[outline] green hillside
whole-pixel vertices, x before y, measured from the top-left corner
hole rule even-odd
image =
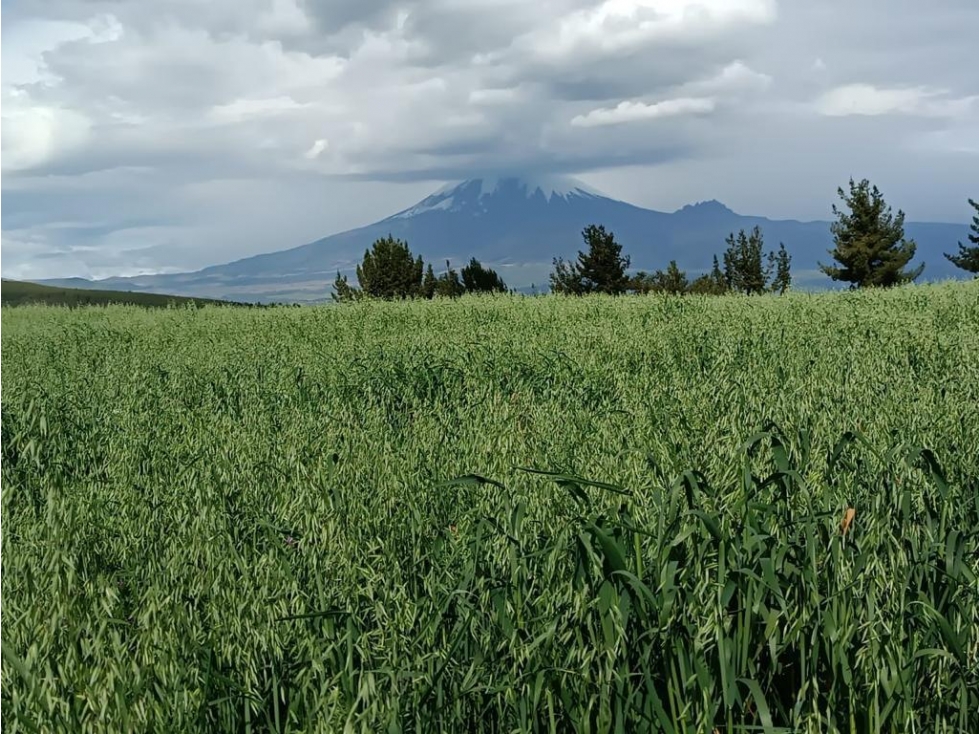
[[[169,305],[194,303],[201,304],[220,304],[241,306],[252,305],[213,299],[187,297],[150,293],[97,290],[47,286],[23,281],[3,279],[0,285],[0,300],[3,306],[18,306],[32,304],[62,305],[72,307],[91,305],[136,305],[148,307],[165,307]]]

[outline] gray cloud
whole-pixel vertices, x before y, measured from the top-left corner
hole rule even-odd
[[[933,7],[897,0],[883,13],[867,4],[781,2],[770,0],[543,0],[414,0],[398,3],[361,0],[160,0],[55,0],[45,3],[5,2],[3,33],[3,271],[5,276],[99,275],[157,269],[191,269],[297,244],[387,215],[423,196],[437,182],[484,172],[537,171],[571,173],[635,203],[665,209],[714,196],[745,212],[811,218],[826,216],[836,187],[851,175],[872,177],[913,219],[963,219],[979,149],[979,87],[969,29],[979,26],[979,7],[971,0],[949,0]]]

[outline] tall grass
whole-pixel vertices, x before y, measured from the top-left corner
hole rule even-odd
[[[271,311],[26,308],[3,312],[2,724],[11,731],[85,731],[973,732],[979,720],[979,287],[960,283],[885,292],[773,298],[482,299]]]

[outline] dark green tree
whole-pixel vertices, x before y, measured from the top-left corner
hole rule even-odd
[[[651,274],[644,271],[638,271],[630,280],[629,289],[639,294],[656,293],[666,293],[680,295],[689,292],[690,285],[686,273],[679,268],[675,260],[671,260],[666,271],[658,270]]]
[[[467,293],[507,292],[507,288],[503,280],[494,270],[484,267],[476,258],[472,258],[469,264],[462,269],[461,274],[463,284]]]
[[[461,281],[458,272],[452,268],[448,259],[446,262],[446,272],[440,275],[437,280],[435,288],[435,295],[439,297],[444,297],[453,298],[461,296],[465,293],[465,287]]]
[[[773,263],[775,272],[773,280],[771,284],[771,291],[775,293],[783,294],[790,289],[792,279],[790,270],[791,262],[791,257],[785,248],[784,244],[780,243],[778,253],[769,253],[770,261]]]
[[[606,231],[603,225],[588,225],[581,234],[588,250],[579,252],[576,262],[568,263],[559,257],[554,260],[554,270],[551,275],[551,289],[556,292],[572,294],[596,293],[619,294],[625,293],[631,287],[631,280],[626,273],[630,263],[630,258],[621,254],[621,245],[615,241],[613,233]]]
[[[702,295],[722,295],[728,292],[727,282],[723,271],[720,266],[717,256],[713,256],[713,265],[712,270],[708,273],[700,276],[690,285],[689,292]]]
[[[586,291],[585,286],[577,267],[577,263],[570,263],[561,258],[553,258],[554,269],[549,277],[550,290],[555,293],[570,295],[583,295]]]
[[[969,198],[968,202],[976,211],[970,226],[971,233],[967,236],[972,245],[964,245],[959,241],[959,253],[954,255],[945,253],[945,257],[956,266],[979,277],[979,203]]]
[[[578,271],[588,291],[616,295],[625,293],[629,286],[629,278],[626,273],[630,263],[630,257],[621,255],[622,247],[615,240],[613,233],[607,232],[602,225],[590,225],[582,231],[583,238],[588,247],[588,253],[579,252],[578,261]]]
[[[359,283],[364,295],[374,298],[389,299],[403,299],[422,295],[423,273],[423,262],[421,257],[413,257],[406,243],[389,235],[374,242],[371,250],[365,251],[363,262],[356,270]]]
[[[425,271],[421,289],[423,298],[432,299],[435,295],[437,284],[437,280],[432,265],[429,263]]]
[[[763,238],[760,228],[755,226],[749,235],[742,228],[736,237],[732,232],[726,240],[728,246],[723,255],[724,267],[724,278],[727,289],[740,293],[757,294],[765,292],[771,272],[771,260],[766,264],[763,254]]]
[[[850,283],[851,288],[892,286],[913,281],[924,271],[924,263],[910,270],[905,270],[917,250],[915,242],[904,238],[904,212],[900,210],[894,216],[879,190],[866,179],[856,182],[850,178],[848,194],[840,187],[837,192],[849,213],[833,205],[833,212],[837,219],[831,226],[835,248],[828,252],[839,265],[819,265],[820,269],[834,280]]]
[[[361,295],[361,291],[349,285],[348,279],[346,275],[341,276],[338,270],[336,279],[333,286],[334,292],[332,295],[333,300],[337,302],[347,302],[359,299]]]
[[[685,294],[689,287],[689,281],[685,272],[680,270],[675,260],[671,260],[665,272],[657,272],[659,279],[661,290],[666,293],[678,295]]]
[[[638,294],[647,294],[655,290],[657,284],[655,274],[651,274],[641,270],[634,274],[630,280],[630,289]]]

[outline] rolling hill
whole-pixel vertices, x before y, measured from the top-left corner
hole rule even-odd
[[[4,306],[17,306],[35,304],[42,304],[74,307],[78,306],[119,304],[152,307],[163,307],[193,303],[201,305],[208,304],[215,304],[239,306],[250,306],[254,304],[239,303],[195,297],[178,296],[145,292],[133,292],[117,290],[98,290],[90,288],[74,288],[44,285],[28,282],[4,279],[0,283],[0,302]]]

